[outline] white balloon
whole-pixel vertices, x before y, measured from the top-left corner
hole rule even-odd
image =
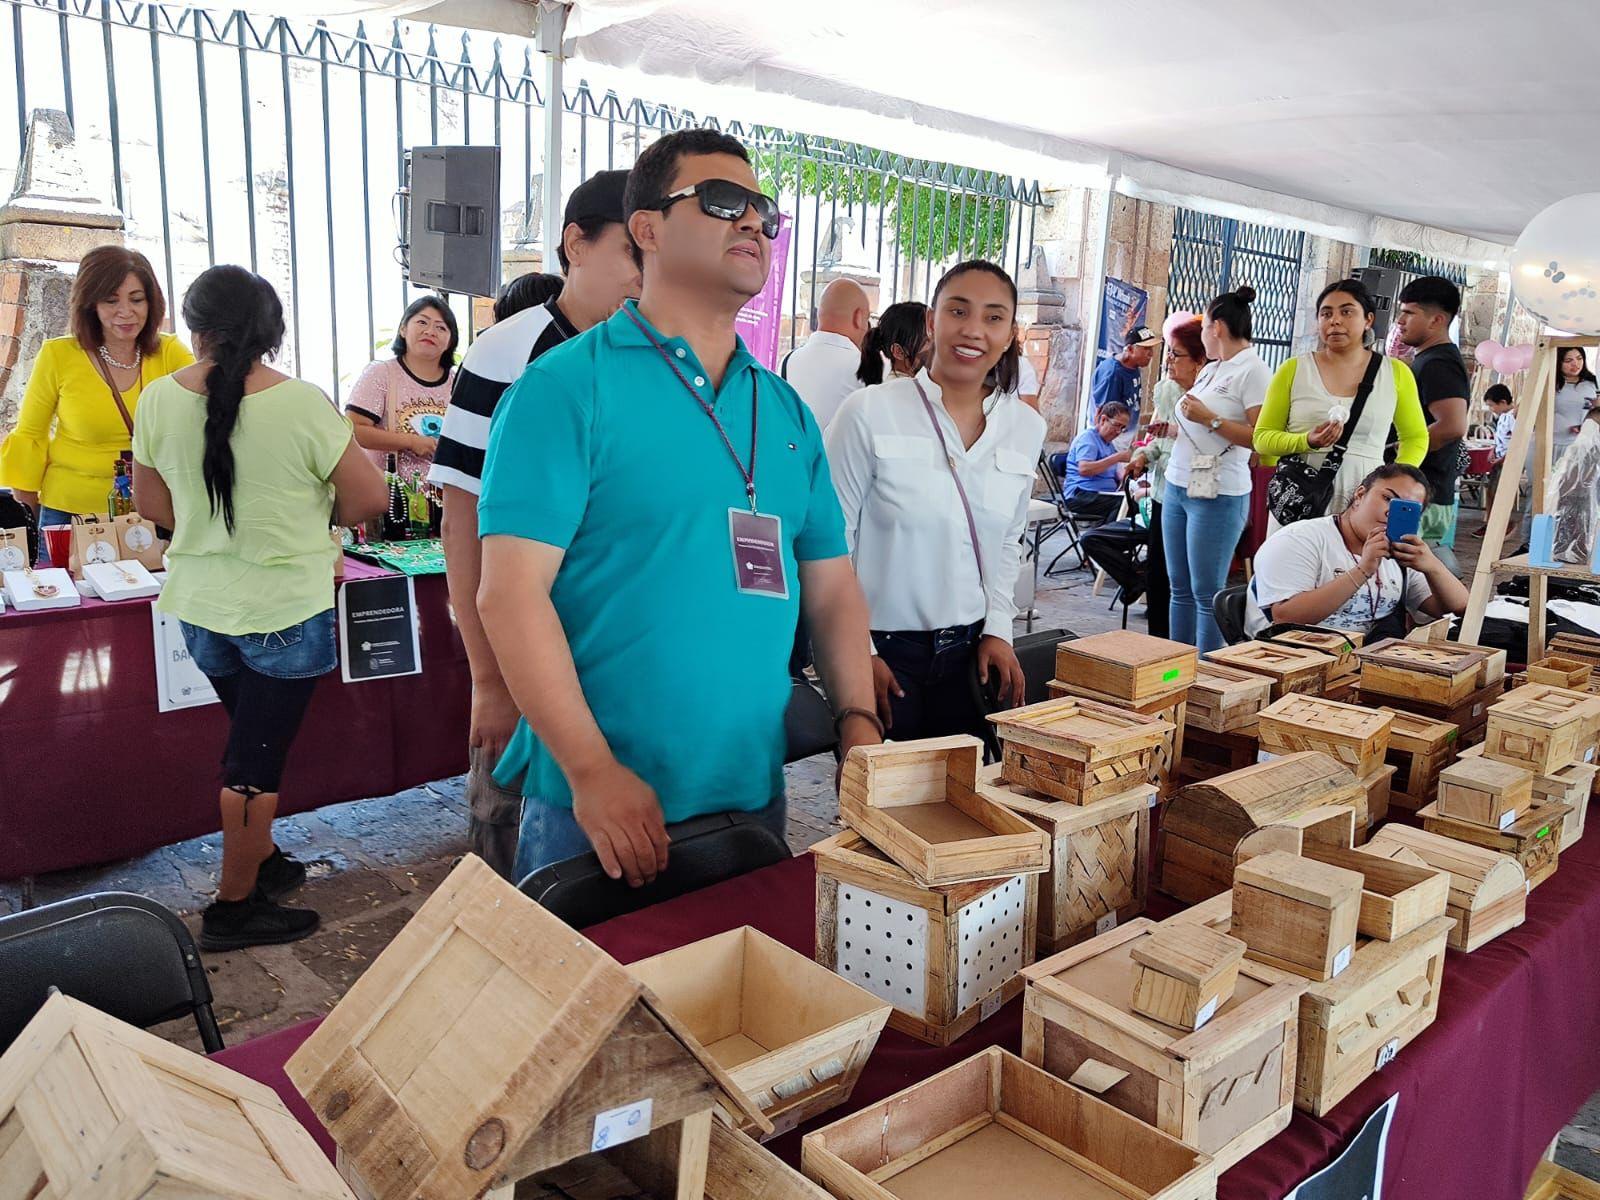
[[[1600,193],[1582,193],[1551,204],[1530,221],[1516,243],[1512,258],[1512,278],[1517,300],[1547,324],[1565,332],[1582,335],[1600,335]]]

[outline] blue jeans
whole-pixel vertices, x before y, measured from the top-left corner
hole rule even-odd
[[[535,797],[527,797],[523,804],[520,830],[512,878],[519,883],[530,874],[547,866],[589,853],[592,849],[590,841],[576,821],[570,808],[548,804]],[[750,817],[772,831],[781,839],[786,838],[786,796],[780,795],[766,807],[748,813]]]
[[[195,665],[210,679],[230,677],[246,667],[260,675],[278,679],[314,678],[330,672],[339,662],[335,634],[335,610],[330,608],[303,621],[277,631],[236,635],[221,634],[186,622],[179,622],[187,648]]]
[[[52,566],[67,567],[66,563],[57,564],[50,562],[47,543],[43,533],[44,527],[52,525],[71,525],[74,515],[42,504],[38,513],[39,549],[41,566]]]
[[[1213,612],[1213,596],[1225,586],[1233,555],[1247,518],[1250,495],[1220,496],[1210,499],[1190,499],[1185,488],[1168,481],[1162,506],[1163,540],[1171,590],[1169,638],[1195,646],[1203,653],[1225,645]]]

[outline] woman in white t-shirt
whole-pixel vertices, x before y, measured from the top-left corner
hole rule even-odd
[[[1587,364],[1586,353],[1582,347],[1573,346],[1562,349],[1558,363],[1559,368],[1558,385],[1555,399],[1554,456],[1557,461],[1565,449],[1572,445],[1589,410],[1597,404],[1597,377]]]
[[[1348,506],[1335,516],[1304,520],[1277,530],[1257,550],[1247,604],[1246,629],[1253,636],[1272,623],[1314,624],[1372,635],[1377,626],[1382,636],[1402,636],[1404,612],[1419,612],[1434,618],[1465,612],[1468,590],[1415,534],[1393,544],[1386,535],[1389,501],[1399,498],[1425,503],[1429,493],[1426,479],[1416,467],[1393,463],[1373,470],[1356,490]]]
[[[1166,470],[1163,509],[1163,540],[1171,586],[1170,637],[1208,651],[1225,644],[1211,609],[1215,593],[1225,585],[1234,550],[1246,523],[1252,482],[1249,465],[1255,424],[1273,373],[1253,349],[1250,305],[1257,293],[1248,285],[1213,299],[1203,319],[1201,337],[1211,361],[1200,371],[1194,386],[1178,403],[1174,448]]]

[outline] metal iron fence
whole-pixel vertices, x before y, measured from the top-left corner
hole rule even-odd
[[[444,44],[437,30],[392,21],[381,30],[296,25],[284,19],[120,0],[5,0],[13,37],[0,40],[0,68],[15,76],[16,138],[0,120],[0,165],[17,161],[31,108],[58,107],[71,117],[93,178],[110,180],[111,197],[127,218],[129,243],[150,255],[173,298],[196,273],[219,260],[246,263],[273,282],[289,306],[288,368],[338,393],[389,335],[413,292],[398,265],[392,198],[402,182],[407,147],[423,144],[500,145],[504,244],[513,251],[538,240],[544,160],[540,67],[530,42],[452,33]],[[959,257],[988,257],[1016,271],[1032,252],[1038,183],[755,125],[717,123],[665,105],[623,100],[581,84],[562,98],[567,119],[562,174],[569,188],[600,169],[628,166],[655,137],[692,124],[719,127],[749,145],[762,184],[777,193],[793,224],[787,286],[788,343],[804,332],[815,303],[819,268],[882,276],[880,305],[926,295],[941,266]],[[466,325],[466,299],[452,298]]]
[[[1304,240],[1303,232],[1250,223],[1180,208],[1175,212],[1169,298],[1170,309],[1200,312],[1215,296],[1248,283],[1258,292],[1252,310],[1255,346],[1263,359],[1275,368],[1290,356],[1293,343]]]

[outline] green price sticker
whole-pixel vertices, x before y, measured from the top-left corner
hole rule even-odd
[[[1448,733],[1445,739],[1447,743],[1456,741],[1459,733],[1459,729],[1451,729]]]
[[[1536,835],[1536,839],[1543,839],[1549,835],[1551,827],[1547,826],[1538,831]]]
[[[1164,673],[1162,677],[1163,682],[1176,680],[1181,675],[1181,668],[1172,668]]]

